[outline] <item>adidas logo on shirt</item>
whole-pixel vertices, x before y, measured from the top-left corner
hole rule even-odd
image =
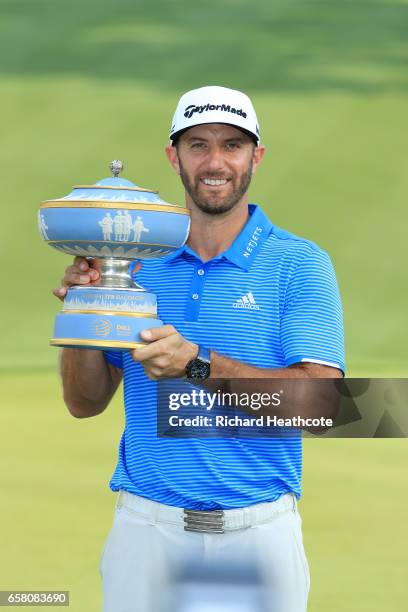
[[[232,304],[233,308],[259,310],[260,308],[258,304],[257,304],[253,295],[251,291],[246,293],[242,297],[238,299]]]

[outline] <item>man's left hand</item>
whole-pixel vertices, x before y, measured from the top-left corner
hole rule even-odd
[[[196,357],[198,353],[198,345],[187,340],[171,325],[165,325],[160,327],[147,329],[140,332],[140,335],[144,342],[150,342],[146,346],[131,351],[132,358],[142,365],[147,376],[152,380],[158,380],[162,378],[181,378],[185,376],[185,369],[188,362]]]

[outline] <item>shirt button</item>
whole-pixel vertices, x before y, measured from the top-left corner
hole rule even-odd
[[[194,293],[193,295],[192,293],[192,298],[193,300],[197,300],[199,297],[200,296],[196,293]]]
[[[205,272],[204,269],[200,268],[202,269],[198,269],[197,273],[201,276],[204,275]]]

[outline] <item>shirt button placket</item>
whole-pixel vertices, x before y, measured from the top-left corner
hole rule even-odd
[[[186,314],[186,320],[194,321],[198,320],[205,278],[205,274],[206,270],[204,265],[200,262],[195,269],[193,275],[190,289],[190,293],[187,305]]]

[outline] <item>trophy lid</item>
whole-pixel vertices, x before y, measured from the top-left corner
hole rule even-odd
[[[46,201],[42,206],[57,205],[63,206],[65,202],[77,203],[79,204],[87,202],[122,203],[130,205],[135,204],[152,204],[172,207],[186,211],[185,207],[168,203],[160,198],[157,191],[141,187],[129,180],[119,176],[125,166],[121,160],[114,160],[108,164],[113,176],[104,178],[93,185],[75,185],[69,194],[61,198],[57,198]]]
[[[189,210],[183,206],[170,204],[161,199],[157,192],[143,188],[120,176],[123,166],[121,160],[113,160],[110,165],[112,176],[102,179],[94,185],[76,185],[68,195],[62,198],[47,201],[42,204],[38,216],[39,229],[43,239],[56,249],[65,253],[87,257],[129,259],[148,259],[168,255],[184,244],[187,239],[190,222]]]

